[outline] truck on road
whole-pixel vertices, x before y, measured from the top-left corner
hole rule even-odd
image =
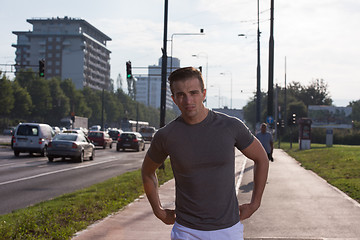
[[[84,117],[77,116],[74,116],[70,117],[66,117],[61,119],[61,126],[66,128],[68,129],[72,129],[83,128],[88,129],[88,118]]]

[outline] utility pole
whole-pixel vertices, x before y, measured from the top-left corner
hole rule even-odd
[[[284,117],[282,117],[286,120],[287,120],[287,77],[286,73],[287,71],[286,66],[287,68],[286,63],[287,65],[286,59],[286,55],[285,57],[285,76],[284,76],[285,78],[284,83],[285,81],[284,85],[285,83],[284,90]],[[284,132],[286,132],[287,125],[287,121],[285,121],[284,122]]]
[[[268,89],[268,101],[267,116],[269,117],[273,117],[273,84],[274,56],[274,40],[273,35],[274,15],[274,0],[271,0],[271,7],[270,12],[271,10],[270,25],[270,31],[269,50],[269,67],[268,74],[269,72]]]
[[[162,57],[162,61],[161,82],[161,95],[160,116],[160,128],[164,126],[165,126],[165,122],[166,104],[166,92],[167,64],[167,35],[168,15],[168,0],[165,0],[164,15],[164,31],[163,40]]]
[[[101,130],[104,131],[105,131],[104,126],[104,87],[102,90],[102,102],[101,117]]]
[[[259,19],[259,0],[257,2],[257,27],[258,25],[257,34],[257,82],[256,101],[256,124],[255,129],[259,127],[260,125],[261,106],[261,90],[260,86],[261,82],[260,71],[260,38]]]

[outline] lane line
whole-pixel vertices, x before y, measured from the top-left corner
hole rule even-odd
[[[36,175],[22,178],[11,180],[5,182],[1,182],[0,185],[0,186],[4,185],[18,182],[32,179],[49,175],[64,172],[79,169],[93,166],[101,164],[111,162],[116,161],[119,159],[115,159],[111,160],[105,161],[93,163],[87,165],[83,165],[70,168],[49,172]]]
[[[244,158],[243,165],[242,165],[240,174],[238,180],[236,184],[236,195],[238,195],[238,194],[242,180],[244,173],[245,168],[247,160],[247,158]]]

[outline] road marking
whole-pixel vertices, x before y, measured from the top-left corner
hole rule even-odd
[[[100,161],[102,162],[91,163],[87,165],[83,165],[70,168],[54,171],[40,174],[32,176],[21,178],[0,183],[0,186],[4,185],[18,182],[32,179],[49,175],[59,173],[68,171],[78,169],[89,167],[97,165],[104,163],[106,163],[118,160],[119,159],[112,159],[114,160]]]
[[[238,180],[236,184],[236,195],[238,195],[238,194],[242,180],[244,173],[245,168],[247,160],[247,158],[244,158],[243,165],[242,165],[240,174]]]

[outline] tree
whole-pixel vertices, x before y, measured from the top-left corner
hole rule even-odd
[[[41,122],[45,122],[46,119],[47,121],[47,116],[49,112],[52,108],[52,98],[50,94],[50,90],[49,85],[47,80],[42,78],[37,77],[33,82],[29,88],[28,90],[32,100],[33,106],[32,112],[32,116],[33,120]]]
[[[349,105],[351,108],[352,106],[352,119],[353,121],[357,121],[360,122],[360,98],[359,100],[350,102]]]
[[[27,89],[29,89],[32,84],[32,82],[36,79],[37,75],[34,73],[32,69],[21,69],[20,71],[16,73],[16,77],[15,79],[19,84],[22,88]]]
[[[9,115],[12,110],[14,106],[14,98],[13,94],[12,85],[9,79],[4,75],[2,75],[2,76],[0,79],[0,116],[4,117],[5,119]]]
[[[93,90],[88,87],[84,87],[84,90],[83,88],[82,93],[84,97],[85,102],[86,102],[88,107],[92,110],[92,113],[90,117],[89,118],[89,124],[92,125],[97,125],[101,123],[102,105],[101,107],[102,102],[101,95],[102,94],[101,91],[97,91]],[[106,119],[105,116],[104,114],[104,119]]]
[[[310,105],[330,105],[332,104],[332,100],[328,91],[328,86],[323,79],[317,79],[310,82],[311,83],[307,86],[303,86],[298,82],[296,82],[290,83],[289,88],[289,93],[293,95],[294,97],[303,102],[306,106],[307,107]]]
[[[70,112],[75,112],[75,105],[76,89],[74,84],[71,79],[66,79],[62,81],[61,80],[60,86],[66,96],[68,97],[70,106],[70,110],[69,114],[70,116]]]
[[[31,113],[32,106],[32,102],[30,94],[27,92],[25,88],[21,87],[17,80],[16,80],[12,83],[12,87],[14,96],[15,103],[14,101],[14,107],[11,113],[12,118],[14,118],[27,119]]]
[[[52,108],[49,112],[49,116],[47,120],[52,124],[55,125],[59,123],[61,118],[62,118],[68,115],[70,111],[70,103],[69,99],[65,94],[60,86],[61,79],[57,78],[53,78],[49,80],[49,85],[50,93],[52,97]]]
[[[286,121],[291,117],[293,113],[297,113],[297,117],[307,117],[307,107],[310,105],[331,105],[332,101],[329,93],[327,89],[327,85],[323,79],[313,81],[307,86],[303,86],[298,82],[292,82],[288,85],[287,90],[286,116],[284,116],[285,111],[284,104],[285,106],[284,100],[285,88],[279,88],[278,97],[278,104],[281,108],[281,114],[282,118]],[[244,111],[244,117],[247,124],[253,129],[255,124],[255,105],[256,107],[255,98],[255,92],[254,95],[243,109]],[[267,96],[265,93],[261,93],[262,95],[262,99],[261,106],[266,106],[267,104]],[[266,110],[262,107],[261,117],[261,121],[264,121],[266,117]]]

